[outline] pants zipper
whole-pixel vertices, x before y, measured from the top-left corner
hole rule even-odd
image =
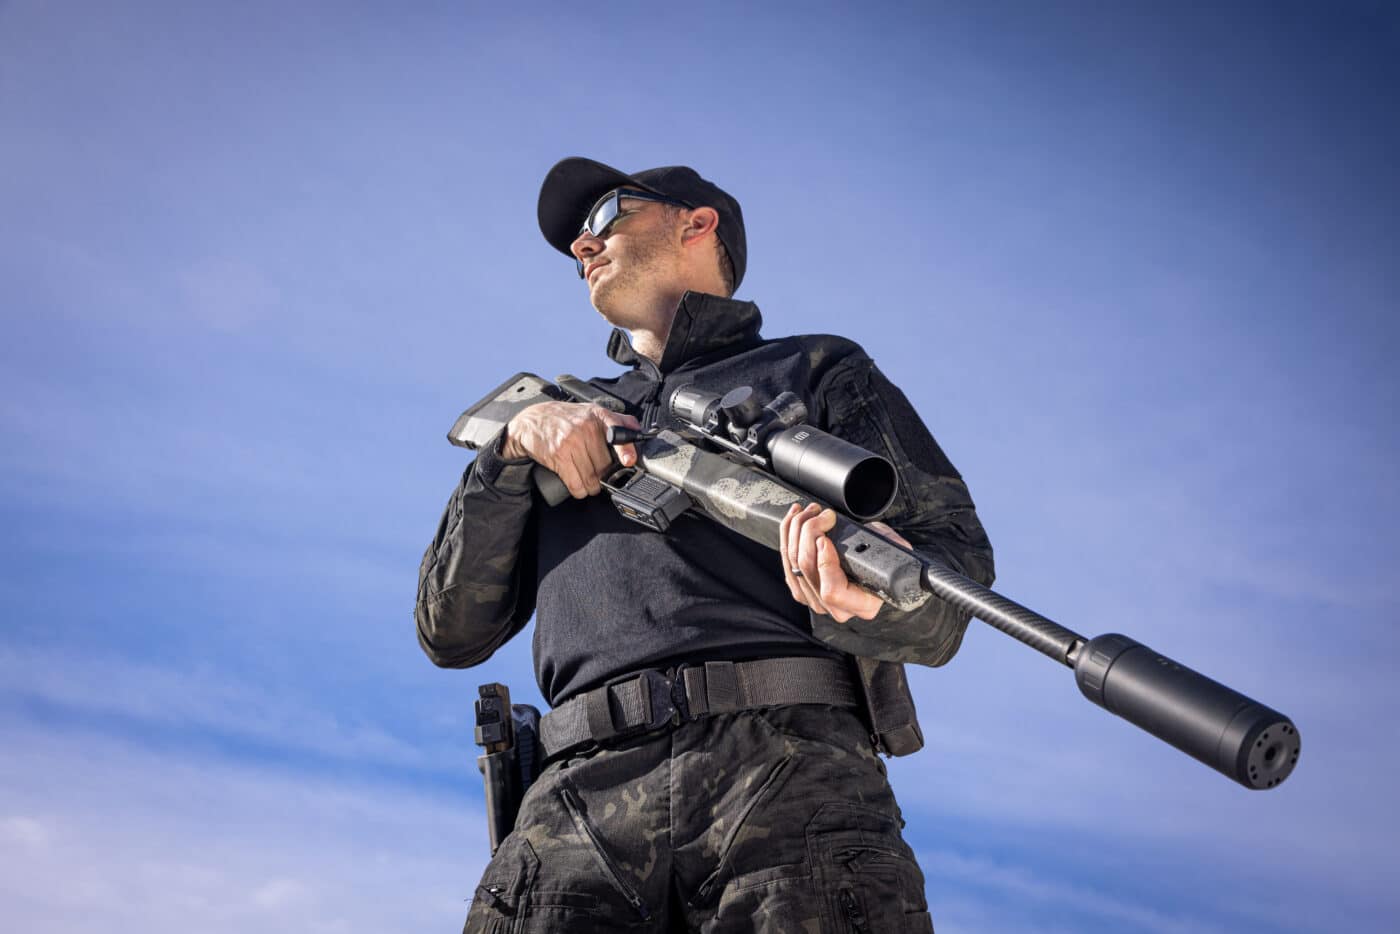
[[[856,899],[853,892],[849,889],[842,889],[839,896],[844,910],[855,932],[869,932],[867,919]]]

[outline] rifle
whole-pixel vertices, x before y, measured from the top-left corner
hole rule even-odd
[[[1300,734],[1290,718],[1123,635],[1113,633],[1087,638],[968,578],[934,557],[894,543],[861,524],[879,515],[894,498],[898,475],[886,459],[804,423],[807,408],[795,394],[786,391],[765,405],[745,386],[720,394],[684,386],[672,393],[667,405],[682,431],[608,429],[609,444],[635,443],[639,457],[636,467],[616,469],[601,481],[622,514],[662,533],[681,515],[693,511],[775,551],[779,546],[779,527],[791,503],[819,500],[835,508],[838,520],[829,534],[847,576],[901,611],[914,610],[934,596],[1072,669],[1083,696],[1250,789],[1273,789],[1291,774],[1300,756]],[[521,372],[460,416],[447,437],[455,445],[476,449],[492,442],[517,411],[542,401],[572,398],[620,410],[620,401],[572,376],[560,376],[557,385]],[[537,466],[534,481],[545,501],[556,505],[569,495],[557,476]],[[861,620],[853,619],[847,625],[858,631]]]

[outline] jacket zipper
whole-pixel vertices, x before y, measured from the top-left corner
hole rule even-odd
[[[614,886],[639,914],[642,920],[649,920],[650,913],[639,895],[623,881],[618,868],[605,849],[591,827],[583,817],[581,805],[573,791],[567,787],[560,788],[561,796],[577,828],[588,838],[606,874]]]
[[[657,411],[660,407],[659,396],[664,384],[664,379],[658,365],[649,358],[637,354],[638,362],[640,367],[652,381],[652,385],[649,389],[642,403],[642,414],[641,422],[643,430],[654,430],[657,426]],[[628,343],[630,348],[630,337]]]

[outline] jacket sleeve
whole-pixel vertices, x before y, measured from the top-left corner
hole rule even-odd
[[[882,520],[905,536],[916,549],[941,560],[960,573],[989,587],[994,578],[993,552],[964,482],[906,398],[864,354],[857,354],[832,369],[817,391],[828,431],[887,457],[897,470],[900,491]],[[825,615],[812,614],[813,632],[835,648],[860,656],[935,666],[947,663],[958,649],[971,616],[934,596],[914,611],[901,612],[886,604],[871,622],[854,618],[841,625]]]
[[[529,527],[531,519],[531,460],[504,460],[499,453],[500,438],[481,449],[454,491],[420,567],[415,616],[419,643],[431,660],[438,666],[460,668],[479,664],[526,624],[535,609],[534,552]]]

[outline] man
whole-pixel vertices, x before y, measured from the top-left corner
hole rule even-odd
[[[795,503],[783,523],[779,555],[703,519],[681,519],[664,536],[623,518],[599,491],[612,463],[635,464],[635,446],[605,444],[606,426],[676,427],[667,400],[682,385],[718,392],[748,384],[767,400],[788,389],[803,397],[814,425],[888,457],[899,473],[902,488],[886,516],[907,540],[985,584],[993,578],[991,550],[963,483],[907,402],[854,343],[826,335],[763,340],[757,306],[729,298],[744,276],[747,252],[741,210],[732,197],[685,166],[626,172],[574,157],[553,167],[540,190],[539,223],[547,241],[574,260],[595,308],[614,328],[607,353],[625,372],[590,382],[622,403],[623,413],[598,404],[546,401],[519,413],[466,470],[422,563],[416,618],[421,646],[439,666],[477,665],[535,615],[534,657],[540,689],[553,708],[541,731],[551,761],[525,797],[514,832],[504,841],[475,892],[467,931],[931,931],[920,872],[899,832],[903,822],[876,751],[909,751],[921,743],[912,714],[891,724],[880,708],[907,696],[900,668],[872,658],[942,664],[956,651],[968,619],[936,599],[901,614],[845,579],[828,536],[834,514]],[[552,509],[533,495],[529,474],[537,463],[558,473],[572,497]]]

